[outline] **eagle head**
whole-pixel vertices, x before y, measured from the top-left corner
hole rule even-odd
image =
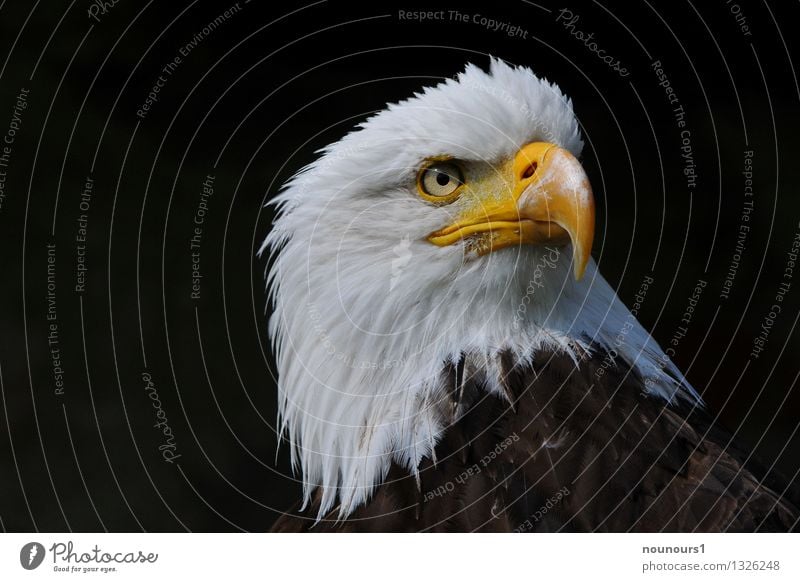
[[[273,256],[268,278],[273,310],[269,326],[277,358],[281,433],[289,441],[293,466],[302,473],[306,503],[318,492],[320,517],[338,503],[341,518],[366,500],[394,463],[415,475],[422,460],[433,455],[436,442],[461,411],[451,405],[449,366],[460,365],[481,383],[492,397],[504,398],[498,355],[503,352],[526,362],[541,348],[563,350],[577,359],[597,346],[612,346],[630,314],[598,272],[590,254],[594,232],[594,198],[579,159],[582,143],[570,100],[554,85],[525,69],[492,59],[488,72],[470,64],[460,75],[389,106],[322,151],[319,158],[292,178],[272,203],[278,216],[263,245]],[[650,389],[670,399],[683,383],[675,367],[659,361],[664,354],[632,317],[622,343],[613,350],[651,380]]]

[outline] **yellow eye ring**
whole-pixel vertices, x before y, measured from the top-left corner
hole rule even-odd
[[[458,164],[450,160],[429,160],[420,169],[417,175],[417,189],[420,196],[424,199],[435,204],[449,204],[458,198],[465,183],[463,172]]]

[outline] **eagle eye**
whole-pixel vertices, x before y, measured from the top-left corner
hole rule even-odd
[[[464,175],[459,165],[451,161],[435,161],[424,166],[420,169],[417,178],[417,186],[420,196],[429,201],[440,204],[452,202],[457,198],[464,183]]]

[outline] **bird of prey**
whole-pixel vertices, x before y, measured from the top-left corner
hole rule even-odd
[[[713,419],[699,395],[599,273],[590,253],[594,234],[594,197],[579,157],[583,143],[571,102],[557,87],[526,69],[492,58],[488,71],[471,64],[459,75],[387,107],[320,152],[319,158],[291,179],[273,201],[277,216],[261,250],[271,255],[267,281],[273,313],[268,324],[279,372],[279,438],[288,442],[293,469],[303,478],[303,499],[275,523],[273,531],[786,531],[796,527],[799,514],[788,489],[771,471],[760,468]]]

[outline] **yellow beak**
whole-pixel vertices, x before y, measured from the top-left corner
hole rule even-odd
[[[553,144],[538,142],[522,147],[505,170],[503,193],[497,193],[499,183],[492,188],[470,187],[475,200],[453,224],[430,234],[427,240],[438,246],[447,246],[463,239],[472,243],[472,247],[480,256],[503,248],[522,244],[557,245],[572,243],[574,276],[578,279],[582,277],[589,259],[594,235],[595,209],[591,186],[581,164],[570,152]]]

